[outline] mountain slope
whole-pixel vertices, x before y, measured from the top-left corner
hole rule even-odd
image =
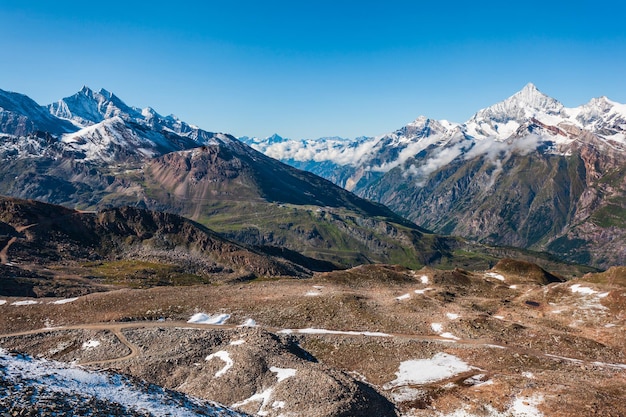
[[[40,202],[0,197],[0,244],[4,254],[0,271],[4,284],[0,293],[7,295],[41,296],[57,294],[70,295],[103,289],[110,284],[139,287],[159,285],[180,285],[250,279],[261,276],[286,276],[303,277],[311,275],[306,266],[301,266],[281,258],[228,241],[214,232],[196,223],[176,215],[129,207],[107,209],[96,213],[84,213]]]
[[[79,92],[48,107],[60,123],[72,122],[77,130],[73,132],[20,135],[8,130],[0,145],[0,194],[36,199],[62,205],[87,209],[134,206],[180,214],[206,225],[232,239],[276,253],[276,247],[285,248],[284,255],[298,253],[343,267],[373,262],[396,262],[414,266],[450,259],[452,255],[445,241],[397,215],[385,207],[362,199],[314,175],[291,168],[252,149],[229,135],[206,132],[170,116],[163,117],[151,109],[140,110],[125,104],[114,95],[104,90],[97,93],[85,87]]]
[[[61,134],[78,130],[73,124],[67,121],[60,120],[51,115],[44,107],[40,106],[27,96],[17,93],[0,90],[0,132],[5,133],[10,133],[14,135],[26,135],[41,131],[49,132],[55,134]]]
[[[567,108],[556,100],[542,93],[531,83],[506,100],[478,112],[464,124],[436,121],[422,117],[398,131],[376,138],[335,141],[265,141],[246,138],[254,147],[294,165],[304,167],[354,191],[361,196],[383,203],[398,213],[435,232],[458,235],[493,245],[507,245],[549,251],[568,260],[604,267],[626,263],[626,250],[620,243],[626,236],[626,106],[601,97],[577,108]]]
[[[71,416],[75,415],[104,416],[118,415],[133,416],[165,416],[174,415],[184,417],[204,416],[221,417],[243,417],[247,414],[236,412],[212,402],[198,399],[151,384],[143,383],[123,376],[110,373],[90,371],[57,362],[34,358],[22,355],[13,356],[0,349],[0,407],[11,415],[47,416],[54,415]]]

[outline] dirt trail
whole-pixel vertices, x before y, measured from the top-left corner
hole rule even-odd
[[[105,360],[82,363],[79,365],[102,365],[130,359],[140,356],[141,350],[124,336],[122,329],[149,328],[214,329],[231,330],[241,327],[236,325],[217,325],[190,323],[182,321],[169,321],[165,322],[157,321],[141,321],[139,322],[111,323],[93,323],[37,329],[7,334],[0,334],[0,338],[6,338],[68,330],[105,330],[110,331],[126,346],[130,349],[130,353],[122,357]],[[467,345],[495,349],[504,349],[520,354],[560,362],[569,362],[577,364],[626,370],[626,364],[602,363],[597,361],[559,356],[532,349],[508,345],[501,345],[486,339],[452,339],[434,335],[425,335],[390,333],[385,336],[379,335],[374,336],[360,333],[319,333],[301,332],[297,329],[291,329],[292,333],[305,335],[309,337],[372,337],[383,338],[388,337],[413,340],[441,342],[452,345]],[[284,329],[264,327],[265,330],[276,333]]]
[[[8,250],[12,244],[16,242],[18,237],[12,237],[7,243],[0,251],[0,264],[5,264],[5,265],[9,263],[8,256]],[[36,225],[36,224],[37,223],[24,226],[20,226],[13,228],[17,231],[15,232],[21,233],[25,230]]]

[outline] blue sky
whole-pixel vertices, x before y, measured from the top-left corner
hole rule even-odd
[[[113,92],[131,106],[151,106],[164,115],[172,113],[207,130],[266,137],[275,132],[291,138],[312,138],[335,135],[349,137],[378,135],[399,128],[420,115],[463,123],[476,111],[508,97],[529,82],[571,107],[603,94],[618,102],[626,103],[626,4],[617,0],[564,2],[532,1],[512,3],[483,1],[463,2],[377,1],[155,1],[145,2],[110,0],[105,2],[1,0],[0,7],[0,39],[4,61],[0,66],[0,88],[27,94],[42,105],[73,94],[84,85]]]

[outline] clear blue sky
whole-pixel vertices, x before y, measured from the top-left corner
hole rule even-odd
[[[602,95],[626,103],[626,6],[622,0],[561,2],[547,1],[506,2],[476,1],[287,1],[118,1],[47,1],[1,0],[0,5],[0,89],[22,92],[44,105],[75,93],[84,85],[111,90],[131,106],[151,106],[161,114],[172,114],[208,130],[253,136],[268,136],[275,132],[294,139],[336,135],[346,137],[378,135],[399,128],[419,116],[463,122],[479,109],[508,97],[529,82],[571,107]]]

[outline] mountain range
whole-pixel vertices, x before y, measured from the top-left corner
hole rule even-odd
[[[541,92],[532,84],[528,84],[522,90],[503,101],[479,111],[463,124],[420,117],[397,131],[377,137],[364,137],[351,140],[339,138],[323,138],[315,140],[290,140],[275,135],[265,139],[244,137],[240,139],[268,155],[326,178],[358,195],[384,204],[414,222],[438,233],[458,235],[481,243],[513,246],[550,252],[570,261],[605,267],[626,262],[625,232],[626,222],[626,105],[614,102],[605,97],[596,98],[581,106],[571,109]]]
[[[85,87],[73,95],[43,107],[22,94],[0,91],[0,194],[42,201],[82,210],[96,210],[125,206],[173,213],[195,220],[230,240],[288,256],[295,254],[344,267],[373,262],[398,263],[412,267],[428,264],[471,265],[477,260],[487,267],[496,260],[474,255],[484,244],[545,251],[567,261],[603,267],[626,262],[626,250],[622,244],[626,222],[625,147],[626,107],[602,97],[578,108],[567,108],[530,84],[507,100],[482,110],[464,124],[420,118],[397,131],[379,137],[350,140],[335,138],[294,141],[275,136],[262,140],[205,131],[173,116],[163,116],[152,109],[131,107],[107,90],[95,91]]]
[[[126,206],[178,214],[203,224],[226,238],[263,251],[304,262],[309,267],[328,269],[330,265],[342,267],[374,262],[399,263],[409,266],[448,262],[460,241],[435,235],[396,214],[384,206],[361,198],[313,174],[296,169],[266,156],[227,134],[208,132],[183,122],[173,116],[161,116],[150,108],[140,109],[126,105],[121,99],[106,90],[94,91],[84,86],[78,93],[47,106],[41,106],[22,94],[1,91],[0,128],[0,195],[37,200],[87,211]],[[477,260],[486,263],[481,255]]]

